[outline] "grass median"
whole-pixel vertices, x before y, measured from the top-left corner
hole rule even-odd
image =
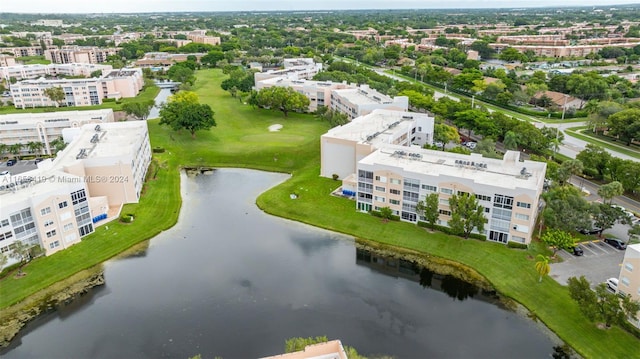
[[[201,102],[211,105],[218,126],[209,131],[199,131],[195,140],[186,131],[176,132],[159,125],[157,121],[148,121],[152,148],[163,147],[166,152],[153,155],[158,167],[157,177],[148,182],[140,204],[126,206],[122,213],[135,213],[135,221],[130,224],[112,223],[107,231],[104,225],[78,245],[52,256],[34,261],[25,268],[26,276],[20,279],[6,278],[0,282],[0,309],[20,300],[40,289],[101,262],[175,224],[181,203],[179,187],[179,167],[186,166],[243,167],[292,173],[292,178],[260,195],[257,204],[268,213],[380,243],[392,247],[400,247],[420,252],[427,256],[437,256],[453,260],[473,268],[487,279],[501,294],[522,304],[583,356],[589,358],[613,357],[632,358],[640,356],[638,339],[616,327],[602,331],[584,318],[575,302],[569,298],[568,290],[548,277],[538,284],[538,275],[534,268],[535,255],[541,251],[535,246],[528,250],[514,250],[498,244],[464,239],[422,229],[412,224],[401,222],[382,222],[379,218],[357,212],[353,201],[328,195],[341,183],[319,176],[319,137],[330,127],[311,115],[292,114],[285,118],[281,112],[253,109],[221,90],[219,84],[226,77],[218,70],[197,71],[197,81],[194,89],[200,96]],[[282,124],[282,129],[276,132],[269,131],[269,125]],[[290,197],[291,192],[298,195],[294,201]]]

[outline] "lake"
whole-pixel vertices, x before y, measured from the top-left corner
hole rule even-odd
[[[68,306],[31,322],[2,355],[7,358],[186,358],[198,354],[205,358],[253,358],[282,353],[287,338],[325,335],[355,348],[363,355],[391,355],[397,358],[549,358],[554,343],[541,325],[501,307],[492,293],[486,293],[454,278],[426,271],[409,262],[376,256],[357,248],[352,238],[265,214],[256,207],[255,198],[262,192],[287,179],[286,175],[242,169],[219,169],[212,174],[193,177],[182,176],[183,205],[178,225],[154,238],[145,255],[110,261],[105,264],[106,284]]]

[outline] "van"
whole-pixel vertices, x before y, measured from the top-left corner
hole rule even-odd
[[[607,279],[605,283],[606,283],[609,289],[616,293],[618,289],[618,278],[611,278]]]

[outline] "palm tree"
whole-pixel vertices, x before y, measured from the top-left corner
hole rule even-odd
[[[516,150],[518,145],[518,137],[516,133],[512,131],[509,131],[505,133],[505,134],[503,142],[505,149],[510,150]]]
[[[17,143],[9,145],[8,150],[14,157],[15,158],[19,158],[18,156],[23,147],[23,144]]]
[[[537,257],[538,261],[535,264],[536,271],[539,273],[539,282],[541,282],[543,277],[544,276],[548,275],[550,272],[549,257],[539,254]]]
[[[50,142],[51,147],[56,150],[54,151],[57,152],[58,152],[64,149],[66,146],[62,137],[58,137]]]
[[[5,156],[7,152],[8,154],[8,145],[1,143],[0,144],[0,158],[6,157]]]
[[[26,147],[28,148],[29,153],[34,153],[42,149],[44,146],[42,142],[33,141],[26,143]]]

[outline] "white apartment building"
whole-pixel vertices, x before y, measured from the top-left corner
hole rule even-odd
[[[33,56],[43,56],[45,50],[40,46],[30,46],[26,47],[18,47],[6,48],[2,48],[2,52],[7,53],[13,54],[14,58]]]
[[[366,115],[353,119],[350,123],[332,128],[325,134],[321,136],[321,176],[331,178],[336,174],[341,180],[356,173],[357,163],[378,149],[388,145],[395,145],[410,146],[414,144],[421,147],[427,144],[433,144],[434,118],[427,114],[377,109]]]
[[[532,238],[546,171],[546,162],[519,161],[520,152],[507,151],[503,159],[495,159],[485,158],[478,154],[467,155],[394,145],[386,145],[357,162],[357,174],[343,180],[343,187],[355,192],[358,210],[363,211],[377,210],[387,206],[404,221],[416,223],[420,219],[415,206],[429,194],[436,193],[439,197],[439,225],[447,226],[452,214],[448,200],[454,194],[474,194],[484,208],[487,223],[481,234],[486,235],[487,240],[504,243],[511,241],[523,244],[529,244]]]
[[[283,59],[283,65],[284,69],[273,70],[269,70],[265,72],[256,72],[254,75],[254,79],[256,84],[261,81],[277,77],[280,78],[285,78],[293,80],[301,80],[303,79],[310,80],[323,69],[322,63],[315,63],[313,59],[309,58],[292,58],[288,59]]]
[[[105,62],[108,56],[116,55],[120,49],[116,48],[102,48],[91,46],[63,46],[60,48],[50,48],[44,51],[44,55],[46,59],[54,63],[89,63],[96,64]]]
[[[146,120],[132,122],[114,122],[95,125],[91,124],[85,125],[79,128],[71,128],[63,131],[64,142],[70,142],[63,152],[58,154],[52,165],[63,169],[67,173],[76,175],[86,179],[87,185],[91,197],[102,196],[109,198],[108,202],[110,206],[119,206],[125,203],[138,203],[147,170],[152,157]]]
[[[332,90],[330,102],[331,104],[330,108],[348,115],[350,119],[365,115],[376,109],[386,109],[398,111],[407,111],[409,104],[408,97],[404,96],[390,97],[370,88],[368,85],[362,84],[358,88],[342,89]]]
[[[0,115],[0,143],[8,145],[19,143],[25,145],[30,142],[40,142],[44,144],[43,153],[50,155],[53,151],[51,144],[52,141],[62,136],[62,130],[66,128],[72,128],[79,127],[86,124],[101,124],[109,122],[114,122],[114,114],[112,109],[102,109],[101,110],[81,111],[66,111],[42,113],[25,113]],[[28,148],[23,148],[23,153],[27,152]]]
[[[276,86],[281,87],[291,87],[297,92],[306,96],[310,101],[308,109],[309,112],[314,112],[321,106],[330,107],[330,102],[332,90],[350,88],[353,86],[345,83],[336,83],[329,81],[321,81],[301,80],[284,77],[274,77],[256,82],[255,87],[257,91],[262,89]]]
[[[16,240],[31,245],[39,244],[49,255],[80,242],[81,238],[93,232],[96,226],[118,217],[124,203],[138,203],[151,157],[151,153],[146,121],[136,121],[88,125],[68,131],[64,134],[73,141],[54,159],[41,162],[38,169],[14,176],[7,175],[0,177],[0,253],[6,253],[11,251]]]
[[[19,81],[27,79],[36,79],[40,77],[44,77],[49,76],[53,77],[58,76],[80,76],[89,77],[94,71],[101,71],[101,75],[112,70],[112,65],[107,65],[80,63],[74,63],[70,64],[50,64],[46,65],[42,64],[24,65],[0,66],[0,78],[9,81],[12,77]]]
[[[125,69],[112,71],[100,78],[74,79],[51,79],[41,78],[34,80],[24,80],[11,85],[10,88],[15,108],[56,107],[61,105],[50,99],[44,92],[47,88],[61,87],[66,95],[62,105],[69,106],[83,106],[100,105],[105,98],[118,99],[124,97],[135,97],[144,85],[142,69]]]
[[[640,244],[633,244],[627,246],[621,267],[618,284],[618,291],[621,293],[630,295],[633,300],[640,301]],[[630,319],[630,322],[636,327],[640,328],[640,312],[638,312],[636,320]]]

